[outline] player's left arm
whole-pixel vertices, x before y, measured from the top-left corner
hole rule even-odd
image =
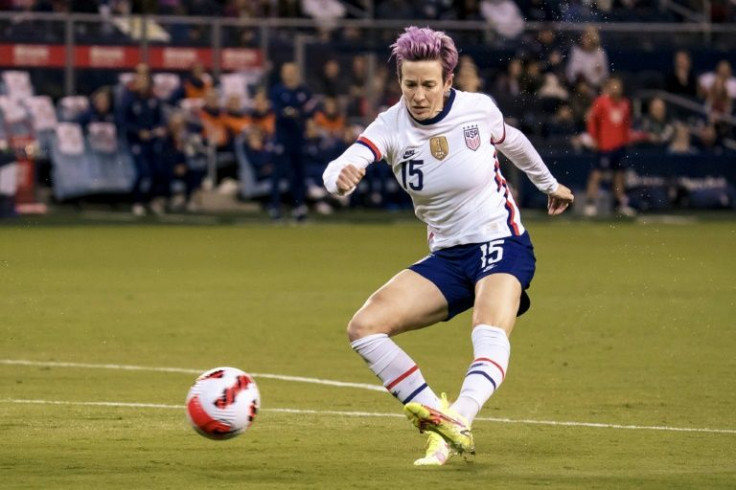
[[[560,215],[574,200],[574,196],[569,188],[559,183],[551,173],[539,154],[525,135],[517,129],[508,125],[504,125],[504,137],[494,145],[518,168],[524,171],[538,189],[548,195],[548,215]]]

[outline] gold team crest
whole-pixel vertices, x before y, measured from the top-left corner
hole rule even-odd
[[[436,137],[432,137],[430,140],[430,150],[432,154],[435,158],[439,160],[443,160],[449,153],[449,146],[447,140],[445,136],[440,136]]]

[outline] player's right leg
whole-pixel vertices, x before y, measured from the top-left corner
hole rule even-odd
[[[347,332],[353,349],[361,356],[391,394],[403,404],[415,402],[431,407],[440,408],[440,402],[436,395],[427,384],[417,365],[390,337],[403,332],[428,326],[447,318],[448,314],[447,301],[435,284],[413,271],[407,269],[400,272],[373,294],[353,317],[349,323]]]

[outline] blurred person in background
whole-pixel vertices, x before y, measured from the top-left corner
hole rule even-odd
[[[169,118],[166,137],[163,139],[161,157],[163,161],[163,167],[170,170],[172,178],[183,183],[184,193],[173,198],[171,205],[172,209],[177,210],[185,209],[191,213],[201,209],[201,186],[206,173],[206,151],[201,136],[195,131],[189,129],[184,114],[180,112],[174,112]]]
[[[271,102],[268,97],[267,93],[265,89],[259,89],[254,96],[252,109],[249,111],[249,115],[252,126],[260,130],[266,138],[271,138],[275,131],[275,114],[271,106]]]
[[[221,107],[219,93],[216,89],[211,89],[205,94],[204,101],[205,102],[200,112],[200,119],[202,123],[202,133],[211,146],[214,146],[217,152],[229,151],[230,139],[225,120],[225,112]]]
[[[733,99],[729,93],[727,85],[728,79],[721,76],[717,76],[706,93],[705,98],[705,108],[709,124],[713,125],[719,137],[724,138],[732,135],[732,126],[728,123],[727,119],[733,116]]]
[[[524,30],[525,22],[521,12],[515,2],[511,0],[481,0],[479,9],[482,16],[493,28],[500,36],[502,41],[506,41],[513,40],[519,37]]]
[[[732,67],[729,61],[724,59],[718,62],[714,71],[703,73],[698,79],[699,92],[704,99],[708,94],[712,86],[718,78],[719,79],[723,80],[727,91],[731,98],[736,98],[736,77],[733,76]]]
[[[252,125],[251,118],[243,108],[243,100],[241,95],[237,94],[231,94],[227,96],[223,118],[224,124],[231,142],[237,137],[247,132]]]
[[[692,64],[690,54],[684,50],[678,50],[674,55],[672,71],[668,75],[665,81],[665,90],[670,93],[677,95],[691,98],[695,98],[698,93],[698,84],[695,75],[692,70]]]
[[[340,109],[338,102],[334,97],[325,97],[322,103],[321,108],[316,111],[313,119],[317,130],[330,139],[335,139],[340,137],[346,125],[346,118]]]
[[[642,119],[639,123],[637,130],[639,143],[653,147],[663,149],[667,147],[674,136],[675,128],[667,113],[667,107],[665,101],[659,97],[655,97],[649,101],[647,114]]]
[[[300,70],[295,63],[287,62],[280,68],[281,81],[272,88],[270,97],[275,116],[274,155],[274,171],[272,175],[272,195],[269,213],[273,220],[280,220],[281,213],[280,181],[288,175],[293,218],[298,221],[304,221],[307,216],[307,207],[305,203],[306,186],[305,181],[305,164],[303,154],[304,136],[306,121],[311,118],[318,102],[313,98],[310,90],[302,83]]]
[[[111,90],[107,87],[103,87],[95,92],[91,97],[92,103],[88,110],[80,114],[78,118],[78,122],[83,129],[93,122],[102,122],[116,124],[117,119],[113,109],[113,98]]]
[[[160,198],[170,197],[170,191],[165,182],[169,173],[165,168],[160,157],[161,149],[161,139],[166,133],[161,101],[153,94],[150,76],[144,73],[137,73],[134,78],[134,87],[125,101],[122,110],[122,123],[134,162],[136,172],[132,192],[133,202],[132,213],[137,216],[143,216],[146,212],[146,205],[151,205],[151,210],[157,214],[163,213],[164,209]]]
[[[348,83],[344,76],[341,75],[341,68],[339,62],[335,59],[328,59],[324,64],[318,76],[317,85],[315,92],[320,95],[330,97],[343,97],[347,96],[349,89]]]
[[[603,94],[596,98],[590,110],[587,120],[587,130],[593,141],[597,152],[595,163],[588,177],[586,200],[584,211],[586,216],[595,216],[597,212],[597,199],[600,185],[605,173],[612,172],[612,185],[615,203],[616,211],[624,216],[635,216],[635,211],[628,206],[625,185],[625,166],[626,148],[630,141],[630,136],[632,121],[631,103],[623,94],[623,85],[621,80],[614,76],[606,81]]]
[[[508,62],[506,71],[498,76],[495,83],[495,90],[509,95],[519,95],[521,92],[521,80],[524,68],[521,58],[515,57]]]
[[[690,130],[686,124],[678,121],[673,124],[674,132],[672,140],[667,149],[668,153],[685,155],[698,153],[692,144]]]
[[[584,29],[580,39],[580,43],[572,46],[568,59],[566,70],[567,79],[569,83],[574,85],[578,80],[582,78],[591,86],[597,89],[601,87],[604,81],[608,79],[610,72],[610,66],[607,54],[601,45],[600,38],[598,31],[595,27],[589,26]]]
[[[183,78],[180,90],[180,98],[204,98],[207,93],[212,89],[212,78],[206,73],[203,65],[200,61],[193,65],[191,69]]]

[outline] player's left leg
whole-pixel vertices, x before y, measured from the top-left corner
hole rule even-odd
[[[522,286],[515,276],[504,272],[483,277],[476,285],[476,297],[472,321],[473,325],[472,338],[474,358],[468,370],[459,395],[452,408],[463,416],[471,423],[487,400],[499,388],[505,377],[508,367],[510,355],[510,347],[509,336],[514,327],[522,293]]]

